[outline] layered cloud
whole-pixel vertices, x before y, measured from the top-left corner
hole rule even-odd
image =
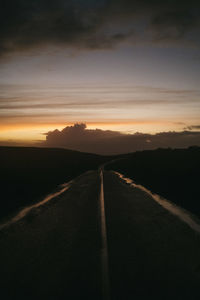
[[[127,40],[132,42],[139,41],[145,42],[160,41],[166,40],[171,41],[183,40],[188,33],[194,33],[193,40],[199,44],[199,36],[200,26],[199,22],[200,10],[200,2],[193,0],[189,1],[133,0],[62,0],[31,0],[27,1],[23,0],[2,0],[0,3],[0,52],[1,56],[10,53],[21,51],[25,51],[49,45],[73,47],[77,49],[95,49],[110,48]]]
[[[167,148],[167,147],[178,148],[182,148],[190,146],[196,145],[200,146],[200,132],[192,132],[188,131],[178,132],[168,132],[158,133],[154,135],[150,134],[139,133],[131,134],[124,134],[117,131],[104,130],[96,129],[87,129],[86,124],[76,124],[73,126],[66,126],[62,131],[57,130],[51,131],[46,133],[46,141],[41,145],[49,147],[59,147],[71,149],[80,151],[96,153],[101,154],[117,154],[133,152],[138,150],[153,149],[160,147]]]
[[[143,120],[150,121],[170,120],[175,121],[185,119],[185,109],[190,117],[194,114],[194,107],[196,112],[199,107],[200,90],[156,88],[149,86],[133,86],[109,85],[105,86],[76,86],[76,88],[71,86],[49,87],[5,85],[0,85],[0,117],[1,123],[11,123],[15,121],[23,123],[28,118],[30,122],[36,123],[40,121],[45,122],[51,122],[55,123],[56,119],[65,124],[66,118],[69,122],[80,121],[88,122],[92,121],[93,123],[103,121],[110,122],[124,120]],[[188,124],[195,124],[196,120],[191,120]]]

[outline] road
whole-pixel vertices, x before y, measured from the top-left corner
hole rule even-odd
[[[64,186],[61,193],[56,192],[55,197],[51,197],[40,205],[36,205],[26,210],[19,216],[8,222],[7,226],[2,227],[0,234],[0,295],[3,300],[20,299],[103,299],[107,300],[112,299],[199,299],[200,271],[200,234],[177,216],[173,214],[154,200],[150,194],[125,182],[119,175],[112,172],[105,171],[100,175],[99,171],[91,171],[79,177],[68,185]]]

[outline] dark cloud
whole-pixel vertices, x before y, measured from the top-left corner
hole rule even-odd
[[[198,25],[197,15],[196,17],[191,11],[185,10],[177,10],[173,11],[165,11],[162,13],[154,17],[151,24],[153,29],[155,33],[155,38],[158,40],[175,40],[183,38],[186,33],[191,29]]]
[[[200,130],[200,125],[192,125],[185,128],[187,130]]]
[[[116,154],[132,152],[139,150],[150,149],[155,149],[159,147],[168,148],[168,147],[177,148],[184,148],[189,146],[196,145],[200,146],[200,132],[192,132],[188,131],[178,132],[168,132],[158,133],[154,135],[150,134],[137,133],[133,134],[123,134],[119,132],[115,131],[106,131],[98,129],[93,130],[87,129],[85,124],[76,124],[73,126],[66,126],[62,131],[56,130],[46,133],[46,140],[43,144],[43,146],[52,147],[59,147],[82,151],[95,153],[102,154]]]
[[[146,24],[146,29],[151,29],[153,34],[152,38],[163,39],[179,39],[184,37],[186,33],[198,28],[197,37],[199,36],[199,26],[200,2],[195,0],[185,1],[131,0],[67,0],[14,0],[0,0],[0,53],[1,55],[40,47],[50,45],[74,47],[78,49],[86,48],[93,49],[109,48],[130,38],[137,39],[143,39],[141,31],[142,26],[141,21]],[[139,25],[139,37],[135,37],[134,33]]]
[[[72,126],[68,126],[66,127],[61,131],[57,130],[51,131],[45,134],[46,136],[46,142],[51,144],[52,143],[57,143],[60,145],[70,144],[85,143],[98,140],[103,138],[104,139],[121,136],[123,135],[119,132],[111,131],[109,130],[105,131],[98,129],[93,130],[91,129],[86,129],[86,124],[82,123],[77,123]]]

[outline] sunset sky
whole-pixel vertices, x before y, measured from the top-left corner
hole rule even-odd
[[[149,0],[133,1],[125,0],[68,0],[49,1],[45,0],[13,0],[1,1],[0,10],[0,142],[8,143],[23,142],[33,142],[45,139],[45,133],[56,129],[60,130],[77,122],[86,123],[88,129],[98,129],[118,131],[131,134],[137,132],[154,134],[160,132],[192,130],[200,130],[200,5],[198,1],[163,1]]]

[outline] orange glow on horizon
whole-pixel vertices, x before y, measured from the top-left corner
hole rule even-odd
[[[45,140],[45,133],[56,129],[61,130],[67,126],[72,126],[76,123],[81,123],[81,122],[65,122],[60,123],[32,123],[10,124],[0,124],[0,141],[7,142],[5,141],[14,142],[28,143]],[[179,131],[183,129],[183,125],[179,124],[175,125],[172,121],[168,121],[164,122],[160,120],[113,120],[110,122],[105,120],[93,122],[93,121],[86,122],[82,121],[82,122],[87,124],[87,129],[97,129],[119,131],[123,132],[128,134],[138,132],[154,134],[158,132],[165,131],[171,131],[175,130]]]

